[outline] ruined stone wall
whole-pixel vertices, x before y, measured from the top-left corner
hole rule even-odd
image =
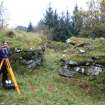
[[[39,48],[31,49],[33,48],[27,49],[22,49],[16,48],[12,48],[11,58],[10,56],[10,58],[16,62],[19,61],[20,63],[21,64],[27,66],[27,68],[32,69],[36,68],[36,67],[41,65],[43,63],[44,57],[44,53],[45,49],[43,48]]]

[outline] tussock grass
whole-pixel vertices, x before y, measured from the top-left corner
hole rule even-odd
[[[3,90],[1,87],[0,94],[0,101],[1,103],[5,103],[5,105],[27,105],[104,105],[105,103],[104,96],[105,98],[104,93],[95,91],[92,90],[91,84],[84,80],[84,76],[83,79],[78,78],[80,77],[75,78],[67,79],[69,78],[60,77],[58,74],[58,69],[60,68],[59,59],[61,55],[59,52],[54,53],[56,52],[53,50],[47,49],[45,57],[46,59],[42,67],[35,69],[37,70],[31,71],[20,65],[19,67],[18,64],[14,64],[13,67],[14,69],[18,69],[16,71],[17,80],[21,87],[21,95],[19,95],[14,91],[9,91]],[[90,87],[82,88],[83,86],[81,85],[87,84],[87,82],[89,86]]]
[[[0,42],[5,41],[5,40],[9,42],[11,47],[26,48],[33,48],[38,47],[44,43],[45,41],[46,43],[46,37],[38,34],[36,33],[30,33],[32,32],[28,33],[24,32],[14,31],[15,35],[14,34],[13,38],[9,37],[6,36],[6,32],[0,32]]]
[[[32,71],[21,65],[17,62],[12,61],[12,65],[16,75],[17,81],[19,83],[21,90],[21,95],[19,95],[13,90],[7,91],[1,88],[0,89],[0,104],[9,105],[105,105],[105,95],[103,91],[101,91],[93,86],[93,84],[97,84],[97,81],[93,81],[93,82],[88,81],[88,77],[84,76],[78,76],[75,78],[70,78],[60,77],[58,74],[58,70],[60,69],[60,65],[59,61],[63,53],[62,52],[64,51],[56,51],[52,49],[47,49],[45,55],[45,59],[44,63],[41,67],[36,69]],[[41,37],[38,35],[33,33],[15,32],[16,36],[12,37],[14,38],[9,38],[5,36],[5,33],[1,32],[0,35],[0,42],[4,40],[6,40],[10,42],[12,47],[26,48],[33,47],[37,47],[45,41],[47,40],[41,36]],[[83,57],[86,55],[83,56],[75,53],[69,52],[71,56],[72,59],[88,59]],[[62,47],[64,48],[60,42],[61,49]],[[57,44],[57,47],[59,47],[59,44]],[[97,53],[92,53],[94,55]],[[99,87],[97,88],[100,88],[100,84]],[[99,78],[101,77],[96,77]],[[100,82],[99,80],[98,83]],[[91,51],[90,54],[91,55]]]

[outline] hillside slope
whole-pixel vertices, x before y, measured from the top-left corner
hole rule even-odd
[[[9,31],[14,33],[12,34],[14,35],[8,35],[9,32],[7,31],[8,32],[3,31],[5,32],[0,32],[0,44],[3,40],[4,41],[10,42],[9,43],[11,47],[26,48],[24,49],[29,48],[33,48],[38,47],[42,44],[43,44],[45,40],[46,42],[46,37],[42,35],[40,35],[36,33],[33,33],[29,32],[31,33],[27,32],[29,33],[17,31]]]
[[[70,45],[69,48],[67,45],[66,47],[64,43],[55,42],[51,42],[51,47],[47,48],[45,54],[45,59],[44,64],[40,67],[33,70],[28,69],[24,66],[20,65],[19,62],[12,61],[12,64],[16,77],[21,89],[21,95],[18,95],[14,90],[10,90],[10,91],[2,89],[2,87],[1,86],[0,93],[0,104],[5,105],[105,105],[105,96],[104,83],[102,84],[97,85],[97,81],[92,81],[92,82],[88,79],[91,78],[83,75],[81,76],[79,75],[75,78],[68,78],[62,77],[58,75],[58,71],[60,68],[60,64],[59,60],[60,60],[63,54],[65,54],[65,52],[70,55],[74,53],[72,53],[72,51],[76,52],[74,54],[75,55],[78,50],[74,51],[75,50],[73,46]],[[43,38],[43,37],[40,38],[39,35],[38,35],[31,33],[15,32],[16,36],[12,37],[14,38],[9,38],[3,34],[6,34],[4,33],[0,34],[0,41],[6,40],[10,42],[12,47],[27,48],[40,46],[40,44],[45,43],[43,41],[47,40]],[[67,53],[65,50],[67,47]],[[75,57],[76,60],[78,60],[78,58]],[[42,38],[42,42],[41,39],[41,38]],[[100,82],[99,80],[98,83]]]

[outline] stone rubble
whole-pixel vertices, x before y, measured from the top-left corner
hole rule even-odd
[[[70,77],[71,77],[78,73],[82,74],[95,76],[99,75],[102,71],[102,66],[100,64],[96,64],[93,62],[78,62],[80,63],[71,60],[69,61],[63,61],[63,65],[64,64],[61,69],[60,71],[59,69],[59,74],[63,76]]]
[[[13,59],[19,60],[20,63],[27,66],[27,68],[32,69],[36,68],[36,67],[41,65],[43,63],[44,57],[44,53],[45,49],[43,48],[39,48],[35,49],[31,48],[29,49],[25,49],[15,48],[14,58],[13,56],[12,60]]]

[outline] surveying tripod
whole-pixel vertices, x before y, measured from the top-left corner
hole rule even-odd
[[[9,74],[10,77],[14,84],[16,90],[18,94],[20,94],[20,90],[18,85],[16,81],[16,79],[11,66],[8,58],[3,58],[0,64],[0,71],[3,65],[4,62],[6,65],[6,69]]]

